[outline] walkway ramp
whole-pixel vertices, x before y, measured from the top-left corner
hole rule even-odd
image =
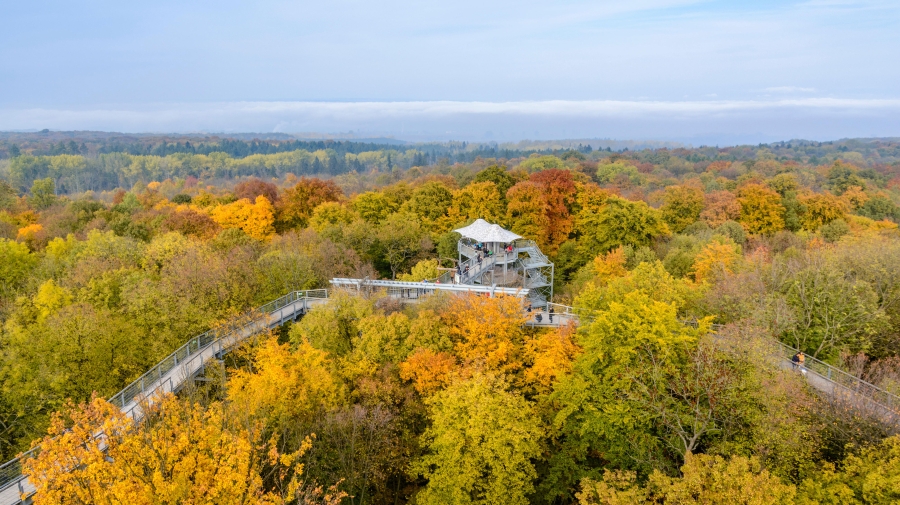
[[[247,338],[295,319],[309,311],[315,305],[327,301],[328,292],[324,289],[318,290],[296,291],[275,300],[249,313],[245,324],[235,328],[211,330],[193,338],[110,399],[109,401],[135,420],[140,420],[143,416],[141,402],[157,393],[177,392],[202,371],[209,361],[220,357]],[[21,503],[34,493],[34,487],[21,473],[21,458],[17,458],[0,465],[0,505],[12,505]],[[23,454],[22,459],[35,454],[33,449]]]

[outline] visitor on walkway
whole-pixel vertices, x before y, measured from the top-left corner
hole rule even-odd
[[[535,316],[535,319],[537,323],[541,323],[543,318],[541,313],[537,313]]]
[[[465,267],[463,274],[467,276],[468,276],[470,268],[470,265],[467,264]]]
[[[482,263],[482,256],[479,252],[479,255],[477,257],[477,262],[479,266],[480,267]]]
[[[805,364],[805,356],[802,351],[798,351],[791,359],[793,366],[795,370],[799,370],[803,375],[806,375],[806,371],[804,366]]]
[[[549,306],[548,312],[549,322],[552,323],[553,321],[554,310],[552,306],[550,308]]]

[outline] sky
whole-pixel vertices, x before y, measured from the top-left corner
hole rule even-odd
[[[27,1],[5,0],[0,7],[0,130],[79,129],[136,132],[316,132],[360,137],[389,136],[411,140],[509,140],[579,138],[652,139],[712,144],[900,135],[900,2],[895,0],[727,1],[663,0],[533,2],[529,1],[296,1]]]

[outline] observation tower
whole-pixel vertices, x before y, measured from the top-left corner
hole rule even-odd
[[[540,250],[535,242],[524,238],[496,224],[492,224],[482,219],[478,219],[470,225],[454,230],[462,235],[458,243],[458,269],[454,272],[448,272],[442,282],[453,282],[457,284],[479,285],[529,289],[528,297],[533,307],[543,307],[552,302],[554,273],[554,265]]]

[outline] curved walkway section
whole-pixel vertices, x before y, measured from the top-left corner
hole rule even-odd
[[[108,400],[136,421],[142,418],[141,401],[157,393],[178,391],[202,371],[208,362],[219,357],[248,337],[295,319],[309,311],[312,306],[327,301],[327,289],[292,292],[247,314],[248,323],[237,327],[212,330],[193,338],[127,387]],[[0,505],[13,505],[25,501],[36,489],[21,473],[21,459],[33,456],[35,448],[0,466]]]

